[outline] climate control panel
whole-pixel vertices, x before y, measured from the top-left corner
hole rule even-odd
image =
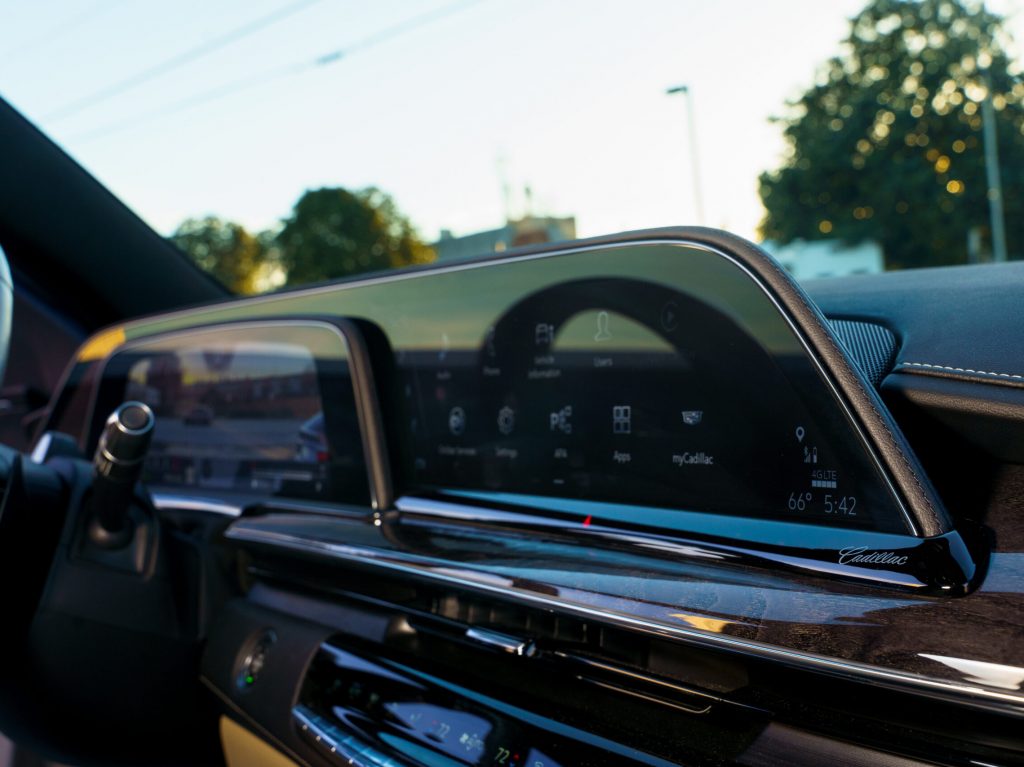
[[[573,739],[570,728],[554,732],[551,722],[540,723],[534,715],[465,689],[456,687],[398,663],[361,656],[330,643],[324,643],[316,655],[292,716],[300,735],[324,756],[341,764],[368,767],[457,767],[465,764],[478,767],[597,767],[640,764],[621,751],[623,747],[610,744],[608,751]]]

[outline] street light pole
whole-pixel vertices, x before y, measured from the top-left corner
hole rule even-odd
[[[995,113],[992,102],[991,84],[986,72],[984,72],[984,80],[986,95],[981,105],[985,164],[992,240],[992,256],[994,262],[1006,262],[1007,252],[1001,178],[999,166]]]
[[[692,95],[688,85],[680,85],[666,89],[666,95],[683,94],[686,98],[686,102],[691,160],[691,166],[697,224],[704,225],[704,211],[699,170],[699,162]]]

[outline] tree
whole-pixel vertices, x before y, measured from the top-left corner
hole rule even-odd
[[[328,280],[364,272],[400,267],[432,261],[435,257],[434,251],[420,240],[407,218],[400,214],[391,197],[374,187],[353,192],[340,188],[322,188],[308,191],[300,198],[276,239],[282,264],[287,274],[287,284],[291,285]]]
[[[851,243],[872,239],[881,243],[889,269],[966,262],[969,236],[991,240],[983,139],[983,101],[990,96],[997,136],[1009,253],[1024,253],[1024,86],[1012,76],[1001,19],[980,7],[970,10],[958,0],[875,0],[853,19],[841,53],[820,70],[816,82],[781,118],[788,147],[783,167],[760,177],[760,194],[767,212],[761,224],[761,236],[784,243],[797,239],[835,238]]]
[[[251,294],[263,290],[271,266],[268,246],[263,238],[250,234],[242,225],[211,216],[200,219],[190,218],[183,222],[171,237],[172,242],[176,245],[195,263],[234,292],[241,294]]]

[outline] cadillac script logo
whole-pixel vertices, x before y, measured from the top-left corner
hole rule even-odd
[[[899,555],[892,551],[884,551],[870,550],[865,546],[845,548],[839,551],[838,563],[844,565],[862,565],[871,564],[895,566],[901,566],[906,564],[909,557],[905,555]]]

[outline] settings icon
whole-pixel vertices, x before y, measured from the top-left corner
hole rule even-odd
[[[515,412],[511,407],[505,406],[499,410],[497,418],[498,430],[504,435],[510,435],[514,429],[515,421]]]

